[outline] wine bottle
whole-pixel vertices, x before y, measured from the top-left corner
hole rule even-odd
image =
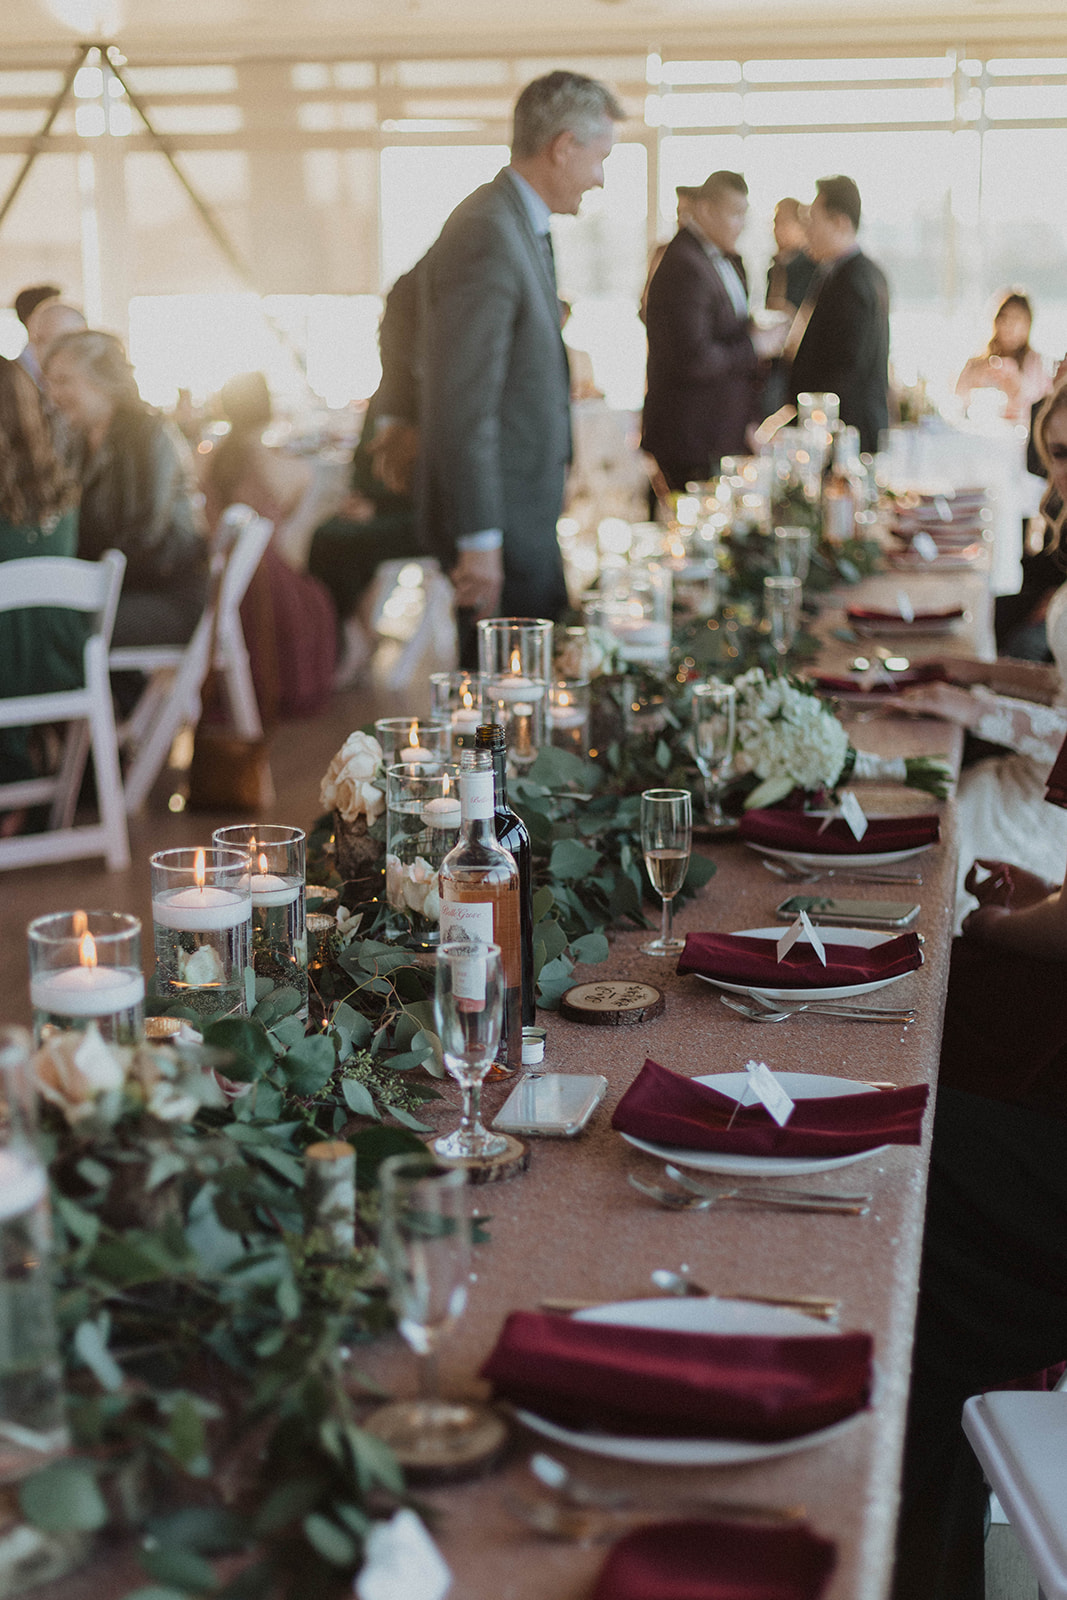
[[[520,887],[520,934],[522,963],[522,1022],[525,1027],[536,1022],[536,1001],[533,948],[532,885],[532,855],[529,834],[524,824],[508,804],[506,765],[506,732],[501,725],[483,724],[476,729],[475,748],[488,750],[492,756],[494,781],[494,822],[497,842],[513,856],[519,869]]]
[[[475,944],[495,943],[500,947],[505,989],[499,1061],[511,1069],[521,1069],[522,1041],[522,957],[520,927],[520,874],[513,856],[497,842],[494,817],[494,784],[492,758],[487,750],[462,750],[459,783],[462,820],[460,838],[440,866],[440,935],[442,943],[459,940]]]

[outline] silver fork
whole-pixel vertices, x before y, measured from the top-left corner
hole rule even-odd
[[[760,1209],[783,1211],[857,1215],[864,1215],[869,1209],[869,1205],[833,1200],[811,1199],[807,1200],[779,1199],[770,1194],[731,1191],[697,1194],[668,1189],[645,1181],[630,1173],[627,1178],[631,1186],[663,1207],[680,1211],[697,1211],[708,1210],[721,1203],[736,1203]]]
[[[825,1006],[809,1003],[791,1007],[777,1007],[766,1002],[761,1006],[751,1006],[731,996],[720,995],[720,1001],[724,1006],[753,1021],[761,1023],[780,1023],[804,1012],[844,1020],[889,1023],[913,1023],[916,1019],[916,1014],[912,1009],[884,1010],[838,1006]]]
[[[774,1200],[778,1197],[788,1200],[801,1201],[811,1200],[870,1206],[871,1194],[848,1194],[822,1190],[811,1191],[779,1186],[769,1189],[753,1186],[745,1186],[725,1192],[733,1196],[747,1198],[755,1197]],[[665,1167],[666,1176],[690,1191],[705,1196],[721,1197],[723,1191],[713,1189],[674,1164],[668,1162]]]
[[[774,875],[788,882],[803,883],[813,883],[823,878],[838,879],[843,882],[864,883],[922,885],[924,880],[921,872],[895,873],[888,870],[877,871],[858,868],[803,868],[797,865],[763,857],[761,861],[763,867]]]

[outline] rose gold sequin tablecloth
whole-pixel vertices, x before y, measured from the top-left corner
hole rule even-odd
[[[480,1394],[476,1374],[510,1309],[534,1309],[542,1297],[624,1299],[649,1292],[652,1268],[688,1266],[695,1281],[714,1291],[830,1295],[842,1301],[842,1326],[873,1332],[879,1376],[875,1408],[835,1443],[766,1464],[703,1470],[630,1466],[558,1448],[518,1429],[509,1463],[482,1481],[430,1492],[442,1548],[455,1574],[453,1600],[580,1600],[588,1591],[605,1551],[553,1543],[529,1533],[507,1513],[506,1498],[526,1480],[525,1458],[544,1447],[596,1482],[619,1488],[806,1505],[813,1528],[838,1543],[839,1563],[828,1600],[878,1600],[888,1584],[922,1221],[926,1148],[898,1147],[848,1168],[806,1179],[805,1186],[870,1191],[874,1204],[866,1217],[720,1211],[680,1214],[659,1209],[627,1185],[630,1170],[656,1181],[663,1166],[611,1132],[611,1111],[647,1056],[688,1074],[737,1070],[753,1055],[778,1068],[908,1084],[933,1079],[936,1070],[951,924],[953,857],[951,806],[945,806],[942,843],[920,859],[926,881],[921,889],[860,885],[841,888],[850,898],[921,898],[926,964],[871,1002],[917,1006],[920,1019],[911,1027],[800,1018],[775,1026],[753,1024],[724,1008],[709,984],[674,973],[674,963],[640,954],[641,934],[617,936],[607,963],[586,973],[647,980],[665,990],[665,1014],[637,1027],[595,1028],[550,1016],[545,1070],[603,1073],[609,1081],[608,1097],[580,1138],[534,1141],[530,1171],[520,1178],[474,1191],[492,1240],[476,1252],[477,1277],[466,1316],[441,1353],[445,1393]],[[774,923],[774,907],[791,889],[761,867],[758,856],[734,840],[705,846],[719,870],[697,900],[677,913],[676,927],[732,930]],[[861,730],[863,744],[887,754],[956,749],[943,725],[880,720]],[[388,1340],[359,1358],[368,1371],[403,1394],[413,1392],[414,1362],[397,1340]],[[926,799],[907,790],[863,788],[868,810],[925,810]],[[507,1086],[486,1089],[487,1117],[503,1102]],[[457,1099],[450,1086],[439,1123],[455,1122]]]

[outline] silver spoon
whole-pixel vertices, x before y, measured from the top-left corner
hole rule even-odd
[[[797,1310],[820,1320],[833,1321],[837,1319],[841,1303],[835,1299],[810,1295],[787,1296],[767,1296],[752,1294],[720,1297],[731,1300],[737,1300]],[[692,1280],[685,1269],[679,1272],[668,1269],[654,1269],[651,1274],[653,1285],[665,1293],[681,1297],[705,1296],[709,1293]]]
[[[763,867],[774,875],[788,882],[809,883],[825,878],[836,878],[844,882],[889,884],[922,885],[924,881],[921,872],[900,873],[852,868],[804,868],[798,865],[763,857],[761,859]]]
[[[731,996],[720,995],[721,1004],[753,1021],[761,1023],[781,1023],[803,1012],[844,1020],[889,1023],[914,1023],[917,1014],[912,1010],[884,1011],[822,1007],[810,1004],[788,1009],[763,1009],[745,1004]]]
[[[669,1502],[654,1495],[635,1495],[593,1484],[567,1468],[563,1463],[544,1452],[536,1452],[527,1462],[528,1469],[540,1486],[572,1507],[595,1507],[607,1510],[622,1510],[628,1508],[667,1511]],[[692,1495],[681,1502],[686,1506],[702,1509],[706,1514],[709,1507],[714,1507],[719,1514],[731,1513],[766,1521],[781,1522],[793,1521],[803,1514],[803,1507],[779,1508],[767,1507],[741,1502],[725,1502]],[[669,1508],[675,1511],[679,1502],[671,1495]]]
[[[729,1192],[740,1197],[756,1196],[767,1198],[778,1198],[804,1201],[809,1200],[869,1205],[872,1197],[868,1194],[847,1194],[821,1190],[810,1191],[777,1186],[773,1190],[751,1187],[740,1188]],[[676,1165],[668,1163],[665,1168],[666,1175],[673,1181],[695,1193],[707,1196],[721,1193],[710,1188]]]
[[[681,1211],[708,1210],[721,1203],[735,1202],[758,1209],[781,1211],[862,1215],[867,1208],[855,1204],[836,1201],[776,1199],[772,1194],[742,1194],[732,1191],[701,1195],[668,1189],[645,1181],[630,1173],[627,1178],[630,1185],[657,1203],[669,1209]]]
[[[750,992],[750,1000],[760,1009],[770,1012],[785,1010],[798,1011],[810,1010],[822,1014],[852,1013],[858,1012],[867,1017],[884,1017],[896,1019],[906,1013],[914,1014],[914,1008],[901,1006],[891,1007],[853,1005],[843,1000],[808,1001],[777,998],[773,999],[757,989]],[[798,997],[804,991],[797,991]]]

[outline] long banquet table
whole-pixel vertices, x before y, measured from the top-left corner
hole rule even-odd
[[[667,997],[663,1015],[637,1027],[603,1028],[550,1019],[545,1070],[604,1073],[610,1084],[605,1102],[579,1139],[535,1141],[528,1173],[474,1192],[492,1239],[476,1253],[477,1279],[466,1314],[442,1351],[441,1374],[445,1394],[484,1394],[476,1375],[510,1310],[535,1309],[543,1298],[622,1300],[649,1293],[652,1268],[688,1266],[695,1281],[719,1293],[818,1294],[841,1299],[841,1327],[872,1332],[879,1380],[872,1408],[843,1436],[820,1447],[743,1468],[687,1469],[627,1465],[555,1446],[519,1429],[509,1463],[480,1481],[430,1491],[426,1497],[441,1517],[435,1531],[454,1575],[453,1600],[579,1600],[588,1593],[605,1549],[552,1542],[529,1532],[507,1511],[508,1498],[530,1482],[525,1463],[532,1450],[545,1448],[598,1485],[679,1498],[702,1494],[779,1506],[803,1503],[813,1530],[837,1543],[839,1561],[826,1600],[880,1600],[889,1584],[933,1099],[925,1119],[923,1148],[898,1146],[846,1169],[804,1180],[805,1186],[870,1191],[874,1202],[867,1217],[772,1214],[734,1209],[679,1214],[661,1209],[627,1185],[629,1171],[657,1182],[663,1167],[610,1130],[611,1111],[647,1056],[686,1074],[738,1070],[753,1056],[776,1068],[906,1084],[935,1081],[952,929],[955,857],[952,803],[942,804],[942,842],[919,859],[925,879],[921,888],[849,885],[840,891],[853,899],[919,898],[926,963],[872,1002],[917,1007],[919,1020],[910,1027],[803,1017],[776,1026],[752,1023],[720,1005],[716,991],[695,976],[677,977],[673,962],[640,954],[641,934],[619,934],[607,962],[584,975],[615,975],[655,983]],[[757,856],[735,840],[698,845],[716,861],[716,876],[676,918],[677,928],[732,930],[768,925],[790,886],[763,869]],[[890,606],[903,586],[920,605],[967,604],[969,620],[954,638],[909,641],[909,655],[991,655],[986,579],[977,573],[929,574],[872,578],[848,597]],[[881,716],[849,726],[854,744],[884,755],[942,753],[958,758],[957,734],[943,724]],[[410,1393],[414,1360],[395,1339],[381,1342],[362,1363],[378,1380]],[[863,784],[861,795],[867,810],[922,812],[935,804],[915,791]],[[822,619],[826,665],[837,668],[865,647],[831,639],[845,619],[830,606]],[[447,1090],[437,1121],[454,1125],[458,1100]],[[504,1100],[507,1085],[485,1090],[487,1115]]]
[[[773,1026],[752,1023],[721,1006],[713,988],[638,950],[644,934],[615,936],[609,960],[583,975],[647,979],[667,996],[663,1015],[639,1027],[593,1028],[550,1017],[545,1070],[603,1073],[609,1081],[607,1099],[578,1139],[536,1141],[525,1175],[473,1191],[491,1239],[477,1250],[470,1306],[440,1353],[443,1392],[455,1396],[485,1393],[476,1376],[510,1310],[535,1308],[543,1297],[623,1300],[648,1293],[652,1268],[688,1266],[695,1281],[719,1293],[820,1294],[841,1299],[841,1328],[869,1330],[874,1335],[877,1385],[873,1406],[840,1437],[818,1448],[740,1468],[692,1469],[635,1467],[556,1447],[518,1428],[505,1463],[478,1480],[420,1492],[437,1514],[433,1529],[454,1577],[448,1600],[585,1600],[606,1548],[554,1542],[529,1532],[508,1510],[508,1498],[529,1481],[525,1463],[532,1450],[545,1448],[594,1482],[664,1498],[699,1496],[777,1506],[804,1504],[811,1528],[837,1544],[838,1563],[825,1600],[882,1600],[890,1577],[900,1448],[905,1412],[932,1100],[922,1147],[898,1147],[838,1172],[805,1179],[805,1186],[869,1190],[874,1202],[867,1217],[764,1213],[729,1209],[681,1214],[661,1210],[627,1185],[630,1170],[655,1180],[661,1168],[610,1130],[611,1111],[647,1056],[683,1073],[736,1070],[754,1055],[776,1068],[908,1084],[935,1081],[951,935],[955,852],[952,803],[942,804],[942,842],[922,857],[922,888],[849,885],[849,898],[919,898],[926,964],[891,987],[891,1003],[916,1006],[919,1019],[910,1027],[803,1017]],[[676,917],[677,928],[734,930],[771,924],[775,905],[791,890],[736,840],[697,844],[716,861],[716,877]],[[908,642],[912,658],[944,653],[989,656],[988,589],[981,574],[930,574],[870,579],[848,598],[886,606],[905,585],[918,605],[967,604],[970,621],[954,639]],[[860,715],[849,727],[855,745],[884,754],[959,753],[957,736],[942,723]],[[101,1552],[88,1568],[36,1591],[41,1600],[109,1600],[143,1580],[131,1548]],[[415,1388],[415,1360],[396,1336],[356,1350],[354,1366],[403,1396]],[[935,804],[912,790],[864,785],[860,790],[867,810],[923,811]],[[843,621],[834,601],[822,618],[827,669],[835,670],[864,647],[831,639]],[[459,1098],[449,1082],[433,1115],[442,1127],[456,1124]],[[489,1085],[484,1104],[490,1117],[509,1090]]]

